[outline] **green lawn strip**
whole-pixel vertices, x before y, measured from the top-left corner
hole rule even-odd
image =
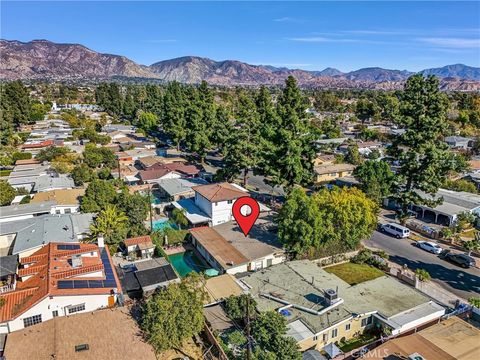
[[[337,276],[349,284],[353,285],[384,276],[384,273],[380,270],[374,267],[364,264],[358,264],[347,262],[349,263],[345,263],[324,268],[324,270]]]

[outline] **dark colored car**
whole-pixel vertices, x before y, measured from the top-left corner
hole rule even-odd
[[[457,253],[452,253],[448,250],[441,253],[440,257],[446,260],[464,268],[476,267],[476,263],[475,260],[471,257],[465,254]]]

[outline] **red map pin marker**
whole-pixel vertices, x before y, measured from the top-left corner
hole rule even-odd
[[[237,199],[234,203],[232,208],[232,212],[234,217],[241,229],[245,236],[247,236],[258,217],[260,212],[260,208],[258,202],[254,199],[250,197],[246,196]],[[244,206],[248,209],[241,211]]]

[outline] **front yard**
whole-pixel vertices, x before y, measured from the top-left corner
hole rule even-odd
[[[376,268],[366,264],[357,264],[348,262],[341,264],[332,266],[324,268],[324,270],[337,276],[349,284],[353,285],[384,276],[384,273],[380,270]]]

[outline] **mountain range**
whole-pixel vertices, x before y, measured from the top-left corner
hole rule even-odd
[[[138,64],[123,56],[99,53],[79,44],[61,44],[43,40],[34,40],[27,43],[13,40],[0,40],[0,79],[6,80],[23,79],[68,80],[126,78],[154,79],[158,81],[177,81],[185,83],[198,83],[204,79],[211,84],[227,86],[243,85],[256,86],[263,84],[268,85],[281,85],[289,75],[295,76],[302,87],[339,88],[395,89],[401,87],[403,83],[413,72],[402,70],[390,70],[377,67],[365,68],[345,73],[333,68],[327,68],[321,71],[310,71],[265,65],[253,65],[234,60],[216,61],[206,58],[189,56],[160,61],[148,66]],[[462,64],[456,64],[438,68],[426,69],[419,72],[425,75],[435,75],[441,78],[441,88],[447,90],[480,91],[480,68],[467,66]]]

